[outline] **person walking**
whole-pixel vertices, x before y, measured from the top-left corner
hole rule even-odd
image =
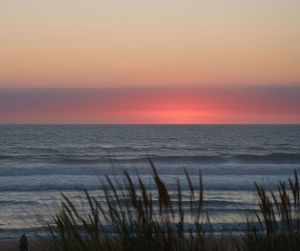
[[[20,239],[19,242],[19,247],[20,251],[28,251],[28,242],[27,238],[25,234],[23,234]]]

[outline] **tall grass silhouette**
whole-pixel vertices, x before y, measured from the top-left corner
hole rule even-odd
[[[294,173],[294,180],[289,179],[288,186],[283,182],[279,182],[276,192],[266,192],[262,185],[255,184],[255,185],[259,200],[259,210],[256,214],[256,218],[258,222],[258,225],[248,223],[248,235],[246,240],[247,250],[300,250],[300,195],[298,175],[296,171]]]
[[[278,186],[277,192],[267,192],[262,186],[255,184],[259,200],[259,209],[256,213],[256,222],[248,222],[248,229],[239,236],[227,235],[216,235],[208,217],[203,210],[203,194],[204,190],[201,173],[198,177],[198,183],[193,183],[189,173],[185,171],[187,190],[183,190],[182,185],[178,179],[176,191],[171,193],[154,166],[153,162],[149,160],[152,170],[152,177],[154,184],[154,190],[149,190],[140,176],[135,181],[125,170],[122,184],[126,186],[121,189],[111,177],[106,177],[107,186],[103,188],[104,200],[99,201],[96,196],[92,196],[88,191],[84,192],[88,209],[83,210],[66,196],[62,194],[63,198],[60,212],[54,216],[52,223],[48,225],[52,238],[50,244],[50,249],[60,251],[82,251],[86,250],[95,251],[105,250],[136,251],[172,250],[176,251],[187,250],[191,251],[196,250],[299,250],[300,244],[300,237],[299,233],[300,223],[299,213],[300,205],[300,197],[298,176],[295,171],[293,180],[289,180],[288,189],[285,183],[281,182]],[[183,200],[183,192],[185,197],[189,198],[187,202]]]

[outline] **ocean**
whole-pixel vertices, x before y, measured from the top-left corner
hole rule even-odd
[[[193,179],[201,171],[204,188],[204,211],[210,216],[213,226],[219,231],[238,231],[245,226],[246,216],[253,215],[258,206],[254,183],[262,184],[268,190],[274,190],[280,179],[284,181],[293,176],[294,169],[300,171],[300,125],[294,125],[0,125],[0,239],[18,238],[23,232],[32,237],[42,237],[48,234],[44,227],[46,222],[51,220],[51,216],[58,210],[62,192],[74,200],[82,201],[83,189],[87,189],[93,194],[98,194],[101,201],[101,183],[106,175],[121,183],[123,170],[127,170],[134,180],[139,175],[149,189],[153,188],[152,172],[148,159],[152,159],[159,173],[171,191],[176,191],[178,179],[182,182],[182,188],[186,188],[184,169],[188,171]]]

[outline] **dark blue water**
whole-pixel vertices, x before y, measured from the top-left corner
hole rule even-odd
[[[57,209],[57,204],[60,200],[60,192],[64,192],[75,199],[80,199],[82,189],[86,188],[101,197],[99,190],[101,179],[104,175],[110,175],[119,180],[121,171],[125,169],[135,178],[139,173],[150,190],[153,186],[148,158],[152,159],[169,188],[175,190],[179,179],[185,187],[184,168],[193,176],[201,171],[203,178],[205,191],[206,209],[210,214],[215,225],[225,227],[231,224],[236,225],[245,221],[245,215],[252,213],[256,206],[257,201],[254,190],[254,182],[264,184],[267,189],[274,189],[279,180],[285,180],[292,175],[294,169],[300,170],[300,126],[292,125],[164,125],[84,126],[28,126],[16,126],[2,125],[0,129],[0,238],[13,238],[23,231],[29,232],[33,235],[38,235],[42,232],[40,228],[43,224],[39,219],[47,220]]]

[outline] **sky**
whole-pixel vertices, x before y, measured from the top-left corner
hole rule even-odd
[[[220,1],[173,0],[157,1],[130,0],[114,1],[53,0],[49,1],[29,0],[25,1],[11,0],[1,0],[0,5],[0,123],[181,123],[300,123],[299,103],[300,97],[300,1],[296,0],[281,1],[277,0],[253,1],[232,0]]]

